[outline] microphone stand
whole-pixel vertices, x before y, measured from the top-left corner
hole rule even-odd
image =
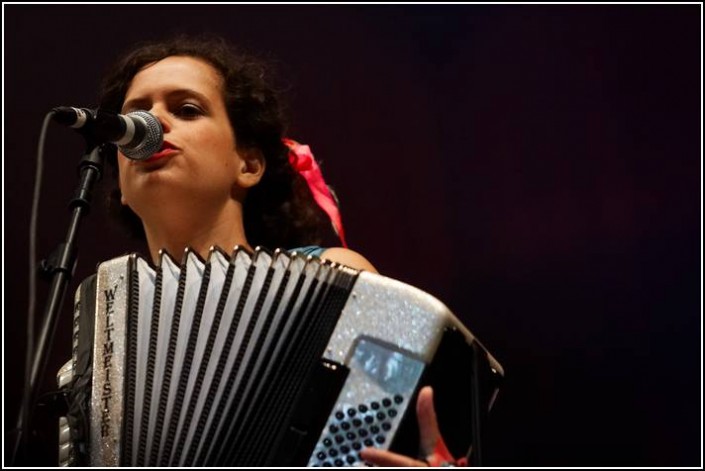
[[[88,141],[87,150],[79,165],[80,176],[78,186],[69,206],[72,212],[65,241],[57,246],[48,259],[41,262],[41,273],[51,280],[50,290],[45,307],[45,316],[33,359],[29,384],[29,391],[25,391],[18,421],[18,428],[13,449],[13,457],[17,458],[17,450],[20,443],[24,457],[27,458],[32,411],[36,403],[41,385],[40,379],[44,375],[48,361],[48,357],[57,328],[59,315],[63,304],[66,291],[74,273],[77,257],[77,247],[76,240],[82,217],[89,213],[94,186],[102,176],[105,158],[104,154],[106,145],[97,145]]]

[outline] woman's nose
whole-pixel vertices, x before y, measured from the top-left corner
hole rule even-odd
[[[165,134],[171,131],[171,125],[170,114],[163,107],[157,106],[153,106],[150,110],[147,110],[157,118],[161,125]]]

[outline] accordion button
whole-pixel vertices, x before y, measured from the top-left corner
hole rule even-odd
[[[336,425],[332,424],[329,427],[329,431],[334,434],[338,432],[339,430],[339,429]]]
[[[341,429],[346,431],[350,429],[350,424],[347,422],[342,422],[340,425],[340,427]]]
[[[364,413],[368,411],[368,407],[364,404],[360,404],[358,407],[358,410],[362,413]]]
[[[378,444],[382,444],[386,441],[384,436],[380,435],[378,435],[375,439],[375,440]]]
[[[376,402],[372,402],[371,405],[370,405],[373,410],[376,410],[380,408],[380,404],[379,403],[375,401]]]
[[[394,402],[397,404],[401,404],[403,401],[403,397],[400,395],[395,395],[394,398]]]
[[[372,447],[374,444],[372,440],[373,439],[368,438],[364,440],[364,442],[365,446],[370,447]]]
[[[340,435],[336,435],[335,438],[335,442],[338,444],[343,443],[345,441],[344,437]]]
[[[326,461],[325,460],[322,464],[323,467],[332,467],[332,464],[330,462]]]
[[[366,437],[368,434],[367,430],[363,429],[360,429],[358,432],[359,436],[362,437]]]
[[[391,428],[391,424],[387,423],[389,422],[385,422],[381,424],[382,429],[385,431],[389,431]]]
[[[370,432],[373,434],[375,434],[379,433],[380,430],[378,426],[371,426],[370,428]]]
[[[348,416],[353,417],[356,415],[356,410],[353,408],[349,408],[347,412]]]
[[[338,455],[338,451],[335,449],[333,448],[329,450],[329,455],[334,458]]]
[[[355,442],[353,443],[352,444],[352,448],[357,451],[361,450],[362,446],[359,442]]]
[[[356,459],[356,458],[350,455],[346,457],[346,460],[348,464],[352,464],[355,463]]]
[[[365,417],[364,420],[367,424],[370,424],[374,422],[374,417],[369,415]]]
[[[327,447],[329,447],[333,444],[331,439],[330,438],[326,438],[323,440],[323,444]]]
[[[326,453],[322,451],[318,453],[316,455],[319,460],[325,460],[327,457]]]
[[[358,418],[356,418],[352,420],[352,423],[355,428],[356,426],[356,428],[361,426],[362,425],[362,421]]]
[[[341,411],[337,411],[335,414],[336,419],[341,420],[345,418],[345,414]]]
[[[341,446],[340,451],[343,454],[348,454],[350,452],[350,448],[347,446]]]
[[[351,432],[349,432],[346,434],[346,438],[351,441],[356,439],[357,438],[355,434]]]
[[[376,418],[380,421],[382,421],[386,419],[386,415],[382,412],[381,411],[376,414]]]
[[[334,462],[335,466],[340,467],[344,466],[344,462],[340,459],[336,459]]]
[[[382,405],[385,407],[387,407],[391,406],[392,402],[389,398],[384,398],[382,401]]]
[[[393,409],[389,409],[388,412],[389,417],[393,418],[394,417],[397,415],[397,411],[396,410],[392,408]]]

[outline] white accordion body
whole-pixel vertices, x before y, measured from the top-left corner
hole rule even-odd
[[[258,249],[253,254],[237,247],[231,255],[214,248],[206,262],[188,250],[180,266],[164,253],[156,270],[138,255],[128,255],[100,264],[95,277],[84,282],[76,295],[74,349],[70,372],[62,370],[76,410],[83,410],[88,420],[69,419],[70,428],[84,428],[62,438],[61,464],[101,466],[335,466],[362,465],[358,451],[365,446],[404,451],[405,423],[415,424],[415,396],[423,384],[435,385],[437,407],[443,391],[466,389],[463,370],[471,361],[458,357],[474,351],[482,368],[482,394],[477,400],[484,414],[493,405],[503,368],[441,302],[421,290],[386,277],[291,253]],[[459,447],[469,447],[468,428],[458,424]],[[444,436],[455,433],[440,418]]]

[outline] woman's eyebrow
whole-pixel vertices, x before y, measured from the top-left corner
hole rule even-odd
[[[193,97],[205,104],[210,103],[210,101],[204,94],[192,89],[175,89],[167,92],[165,95],[167,99],[189,98]],[[146,109],[151,103],[151,99],[144,97],[137,97],[126,100],[122,107],[123,111],[128,110]]]
[[[210,101],[205,95],[198,91],[191,89],[176,89],[170,91],[166,94],[167,98],[172,99],[176,98],[191,97],[195,98],[205,103],[209,103]]]
[[[129,110],[135,110],[144,109],[148,108],[149,100],[145,98],[134,98],[124,102],[122,108],[122,112],[125,112]]]

